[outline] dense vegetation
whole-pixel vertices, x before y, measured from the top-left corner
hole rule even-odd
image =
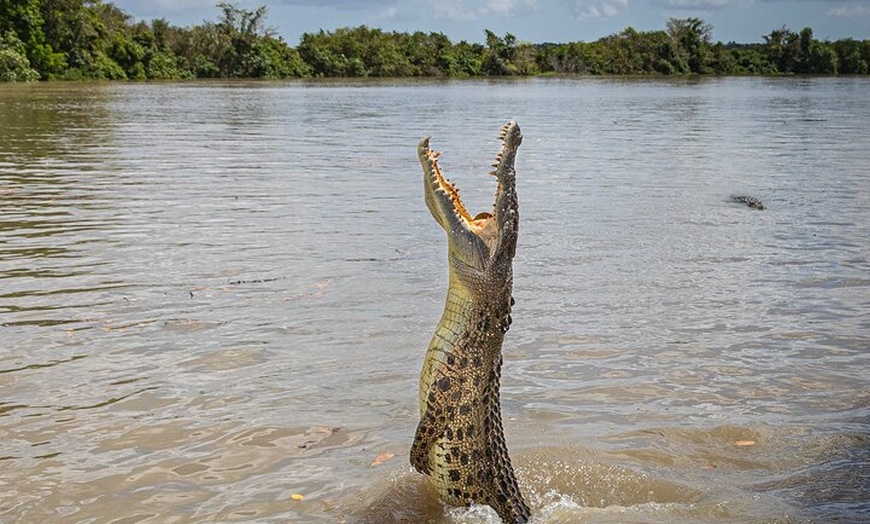
[[[710,25],[697,18],[671,19],[663,31],[639,31],[629,28],[593,42],[549,43],[537,44],[518,42],[510,32],[501,37],[487,30],[485,44],[452,41],[442,33],[412,33],[388,32],[364,26],[303,34],[298,47],[292,47],[265,26],[266,7],[248,11],[227,3],[218,3],[219,20],[191,27],[175,27],[163,19],[136,21],[113,4],[97,0],[0,0],[0,80],[23,81],[58,79],[132,79],[342,77],[529,75],[546,73],[607,75],[653,74],[664,75],[703,74],[868,74],[870,70],[870,40],[841,39],[833,42],[816,40],[808,27],[796,33],[784,27],[764,36],[764,42],[752,44],[712,43]]]

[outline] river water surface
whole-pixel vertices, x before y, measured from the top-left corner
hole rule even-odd
[[[526,137],[517,159],[521,226],[515,269],[515,320],[505,342],[502,397],[506,436],[536,523],[607,522],[862,522],[870,517],[870,79],[741,79],[695,81],[544,79],[502,82],[56,84],[0,87],[0,523],[367,522],[497,523],[489,508],[443,508],[420,475],[411,472],[407,456],[417,421],[417,376],[446,293],[446,239],[425,208],[415,143],[427,134],[473,213],[490,207],[495,180],[485,175],[498,147],[499,126],[517,119]],[[763,212],[728,201],[732,193],[763,199]]]

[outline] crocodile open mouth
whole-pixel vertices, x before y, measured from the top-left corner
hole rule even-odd
[[[493,217],[495,210],[495,203],[493,207],[493,212],[482,212],[472,216],[463,203],[460,197],[459,188],[445,177],[438,163],[441,152],[430,150],[430,143],[431,137],[426,137],[419,143],[419,155],[429,179],[435,190],[444,193],[451,201],[454,213],[472,231],[485,229]],[[522,136],[516,123],[511,121],[502,127],[499,138],[502,142],[501,148],[492,164],[493,170],[488,173],[499,178],[509,162],[511,167]],[[495,197],[497,200],[503,189],[500,179]]]

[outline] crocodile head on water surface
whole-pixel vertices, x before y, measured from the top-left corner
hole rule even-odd
[[[765,209],[763,202],[759,199],[751,196],[745,195],[731,195],[730,200],[735,203],[743,204],[752,209],[763,210]]]
[[[512,290],[512,262],[516,248],[519,219],[515,180],[515,158],[523,136],[517,123],[510,122],[501,128],[502,146],[490,173],[497,178],[497,188],[492,211],[471,216],[460,199],[458,189],[444,177],[438,163],[440,153],[430,150],[430,138],[424,138],[418,145],[418,156],[423,169],[425,201],[434,219],[446,231],[448,243],[449,283],[444,311],[427,350],[420,378],[420,418],[410,456],[411,463],[416,470],[429,476],[441,499],[453,505],[485,504],[491,506],[507,524],[526,523],[531,513],[519,490],[505,443],[500,410],[499,385],[502,361],[502,342],[511,322]]]

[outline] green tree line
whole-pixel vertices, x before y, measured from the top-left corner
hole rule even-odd
[[[388,32],[364,26],[303,34],[297,47],[291,46],[266,25],[266,6],[249,11],[221,1],[217,20],[190,27],[175,27],[164,19],[137,21],[113,4],[97,0],[0,0],[0,80],[14,81],[101,79],[122,80],[213,78],[370,77],[518,75],[558,74],[623,75],[675,75],[698,74],[735,75],[772,74],[868,74],[870,70],[870,40],[841,39],[833,42],[816,40],[809,26],[796,33],[784,27],[770,32],[760,43],[746,44],[712,42],[712,27],[699,18],[670,19],[663,31],[638,31],[630,27],[594,42],[540,43],[519,42],[510,32],[502,36],[486,30],[484,43],[454,42],[439,32]]]

